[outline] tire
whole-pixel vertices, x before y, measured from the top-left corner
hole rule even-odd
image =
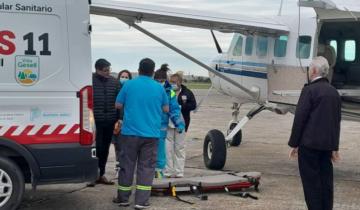
[[[203,155],[205,166],[209,169],[215,170],[219,170],[223,169],[224,166],[226,161],[227,151],[225,138],[222,132],[218,130],[210,130],[207,134],[204,141],[203,150]]]
[[[23,173],[16,163],[9,159],[8,158],[0,157],[0,179],[1,177],[0,183],[0,210],[15,210],[20,204],[22,200],[24,192],[25,186]],[[4,194],[10,194],[7,196]]]
[[[240,130],[232,139],[231,143],[230,141],[230,146],[236,146],[236,147],[240,145],[242,141],[242,130]],[[232,123],[230,126],[228,133],[228,135],[231,131],[232,130],[236,127],[237,123]]]

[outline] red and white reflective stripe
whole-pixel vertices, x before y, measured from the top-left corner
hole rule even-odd
[[[8,129],[10,127],[6,126],[0,126],[0,136],[3,136]]]
[[[45,125],[37,126],[33,125],[21,126],[0,126],[0,136],[9,136],[38,135],[43,135],[66,134],[72,134],[79,133],[79,126],[78,124],[74,125],[67,125],[61,124],[59,125]]]
[[[79,138],[80,128],[79,124],[71,125],[59,124],[61,125],[28,125],[22,126],[24,125],[18,126],[17,125],[11,126],[0,126],[0,136],[8,138],[24,144],[29,144],[52,143],[72,143],[79,142]]]

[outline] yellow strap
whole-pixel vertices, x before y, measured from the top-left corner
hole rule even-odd
[[[176,197],[176,187],[174,186],[172,186],[171,190],[173,198],[174,197]]]

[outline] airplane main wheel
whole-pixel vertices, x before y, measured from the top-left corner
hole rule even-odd
[[[205,165],[208,169],[217,170],[221,170],[224,166],[226,161],[227,151],[225,138],[222,132],[218,130],[210,130],[207,134],[204,141],[203,152],[203,156]]]
[[[242,140],[242,130],[240,130],[232,139],[230,143],[230,146],[239,146],[241,144]],[[237,123],[232,123],[230,126],[228,133],[228,134],[236,127]]]

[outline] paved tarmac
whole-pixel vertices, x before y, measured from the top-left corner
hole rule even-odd
[[[263,173],[259,193],[252,192],[260,200],[245,199],[228,195],[224,193],[210,193],[208,201],[201,201],[191,196],[183,196],[184,199],[195,202],[194,205],[185,204],[170,197],[151,197],[152,210],[190,210],[197,209],[210,210],[221,209],[278,210],[306,210],[296,161],[288,159],[288,150],[287,143],[294,115],[288,114],[283,116],[264,111],[247,124],[243,130],[243,141],[240,147],[229,147],[227,161],[224,170],[235,171],[258,171]],[[84,184],[70,184],[68,185],[54,185],[40,186],[36,192],[32,192],[28,185],[25,197],[20,209],[25,210],[45,210],[49,209],[56,210],[113,210],[121,208],[111,203],[112,198],[115,194],[115,186],[97,186],[93,188],[86,188]],[[335,210],[360,210],[360,205],[360,151],[360,123],[356,122],[343,121],[342,124],[340,149],[342,160],[334,166],[335,176]],[[186,176],[205,175],[223,173],[218,171],[210,171],[204,168],[202,154],[203,138],[209,130],[214,128],[225,131],[231,116],[231,99],[213,91],[200,110],[192,116],[191,127],[187,135],[187,151]],[[115,178],[114,165],[114,154],[112,149],[109,161],[107,174],[109,178]],[[206,95],[206,90],[197,90],[195,91],[198,100]],[[245,114],[252,106],[246,104],[241,110],[241,114]]]

